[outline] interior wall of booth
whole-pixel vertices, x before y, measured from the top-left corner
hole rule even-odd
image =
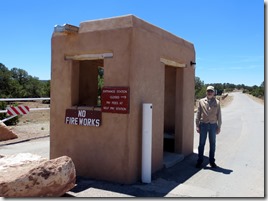
[[[170,66],[165,66],[165,88],[164,107],[164,133],[175,133],[175,105],[177,104],[176,101],[176,72],[177,68]]]

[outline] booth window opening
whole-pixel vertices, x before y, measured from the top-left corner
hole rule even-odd
[[[103,60],[86,60],[82,61],[79,61],[79,69],[78,90],[78,106],[91,107],[101,107],[101,94],[102,88],[104,84],[104,69]]]

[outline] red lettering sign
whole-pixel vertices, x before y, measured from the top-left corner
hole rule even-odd
[[[102,91],[101,100],[102,108],[102,112],[113,113],[120,113],[125,114],[129,113],[129,87],[103,87]]]
[[[66,109],[65,119],[65,123],[68,124],[75,125],[88,126],[92,126],[99,127],[101,124],[101,111],[96,111],[80,109]]]

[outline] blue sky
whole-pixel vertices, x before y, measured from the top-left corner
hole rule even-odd
[[[1,9],[0,16],[0,23],[1,29],[0,36],[0,63],[2,63],[10,69],[14,67],[25,69],[31,75],[43,79],[50,79],[51,75],[51,38],[55,25],[62,25],[66,23],[77,26],[84,21],[111,17],[132,14],[140,18],[188,41],[194,44],[196,53],[196,76],[206,83],[223,83],[244,84],[250,86],[256,85],[259,86],[264,80],[264,1],[258,0],[250,0],[246,1],[238,0],[167,0],[163,1],[127,0],[104,0],[100,1],[86,0],[45,0],[41,1],[33,0],[0,0]]]

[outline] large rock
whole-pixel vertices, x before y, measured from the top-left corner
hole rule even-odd
[[[3,141],[17,138],[19,137],[12,131],[2,122],[0,122],[0,141]]]
[[[41,157],[37,155],[26,153],[8,156],[0,158],[0,197],[48,197],[46,196],[55,197],[61,196],[64,194],[75,186],[76,178],[76,174],[75,167],[70,157],[64,156],[55,159],[49,160]]]

